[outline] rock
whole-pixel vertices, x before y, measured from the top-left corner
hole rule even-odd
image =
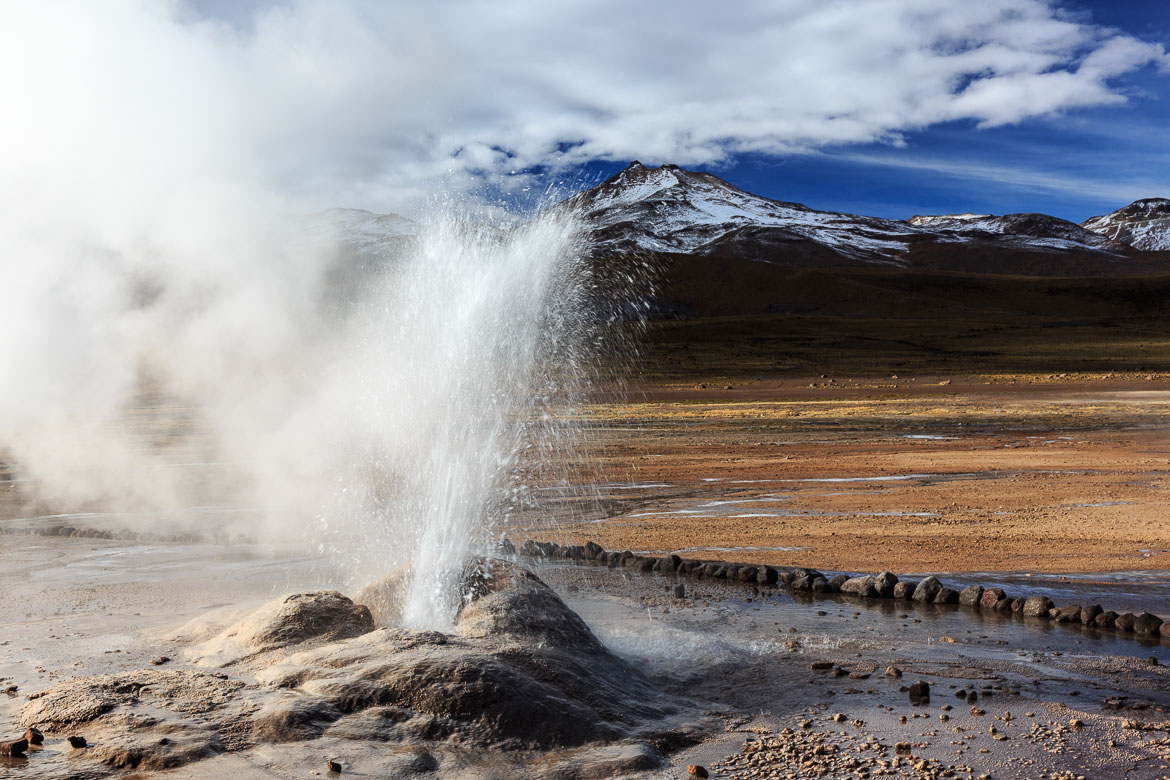
[[[1010,609],[1012,613],[1022,614],[1024,607],[1026,603],[1026,599],[1022,598],[1016,598],[1011,600]]]
[[[1074,718],[1069,721],[1069,725],[1071,729],[1075,730],[1079,730],[1083,728],[1084,724],[1083,720]]]
[[[942,584],[935,576],[929,576],[917,584],[913,592],[912,599],[916,602],[931,602],[943,588]]]
[[[1159,635],[1164,638],[1170,638],[1170,622],[1163,622],[1159,627]]]
[[[953,604],[958,602],[959,593],[949,588],[944,587],[939,590],[933,599],[933,603],[940,604]]]
[[[756,566],[744,566],[739,569],[738,576],[738,581],[746,583],[756,583],[758,570]]]
[[[513,542],[505,538],[500,540],[497,544],[496,547],[498,554],[509,556],[513,556],[517,552]]]
[[[587,541],[584,546],[584,552],[586,560],[599,560],[606,551],[600,545],[592,541]]]
[[[28,741],[30,745],[42,745],[44,740],[43,734],[39,729],[34,726],[28,728],[24,734],[24,738]]]
[[[877,575],[874,582],[875,588],[879,597],[886,598],[892,597],[895,586],[898,584],[898,577],[891,572],[883,571]]]
[[[1129,632],[1133,631],[1136,620],[1136,616],[1131,613],[1123,613],[1115,619],[1114,627],[1116,631],[1123,632]]]
[[[671,554],[659,560],[659,570],[663,573],[673,573],[677,571],[678,567],[681,563],[681,557],[675,554]]]
[[[959,603],[964,606],[978,606],[984,591],[982,585],[972,585],[962,590],[959,595]]]
[[[170,657],[164,655],[154,659],[151,662],[151,664],[157,666],[166,664],[172,660]]]
[[[979,606],[985,609],[994,609],[999,601],[1006,597],[1004,590],[1000,588],[990,588],[985,590],[980,599]]]
[[[842,585],[850,579],[848,575],[838,574],[827,580],[827,590],[831,592],[840,592]]]
[[[810,669],[823,671],[832,669],[834,665],[833,661],[821,660],[810,662]]]
[[[702,780],[706,780],[709,776],[708,770],[704,767],[700,765],[693,765],[688,765],[687,770],[690,776]]]
[[[810,586],[811,593],[820,593],[829,592],[830,589],[828,581],[823,576],[819,576],[812,579]]]
[[[807,591],[811,590],[812,578],[805,576],[801,576],[793,581],[791,584],[791,589],[798,591]]]
[[[634,568],[638,571],[646,573],[650,572],[655,568],[657,561],[652,558],[639,556],[634,565]]]
[[[675,597],[681,599],[685,598],[686,594],[686,590],[684,584],[679,584],[674,587],[673,592]]]
[[[225,632],[223,638],[232,640],[250,651],[315,641],[331,641],[358,636],[374,629],[374,622],[370,608],[355,603],[347,597],[334,590],[294,594],[271,602],[258,610],[248,619]]]
[[[906,581],[900,581],[895,585],[892,596],[896,599],[907,600],[911,599],[918,583]]]
[[[1158,635],[1161,626],[1163,622],[1162,619],[1148,612],[1144,612],[1135,619],[1133,627],[1134,633],[1143,636]]]
[[[757,572],[757,583],[763,585],[775,585],[778,580],[778,572],[774,567],[768,566],[759,566]]]
[[[897,742],[895,745],[895,753],[898,755],[910,755],[912,752],[912,744],[909,742]]]
[[[1070,605],[1059,608],[1056,618],[1058,623],[1080,622],[1080,617],[1082,609],[1080,605]]]
[[[1090,605],[1082,608],[1080,615],[1080,622],[1085,625],[1093,625],[1096,618],[1103,611],[1100,605]]]
[[[1053,606],[1052,600],[1044,596],[1036,595],[1027,598],[1022,609],[1022,614],[1027,617],[1045,617]]]
[[[1006,613],[1011,612],[1015,599],[1009,598],[1003,598],[995,605],[995,609],[997,612]]]
[[[1103,629],[1109,629],[1113,628],[1118,615],[1113,611],[1103,611],[1094,618],[1094,626]]]
[[[78,749],[87,747],[87,741],[84,736],[76,735],[69,735],[67,739],[72,748]]]
[[[930,700],[930,685],[922,680],[908,687],[909,699],[911,703],[916,705],[925,704],[929,704]]]
[[[885,671],[885,674],[887,677],[898,678],[902,677],[903,674],[902,670],[894,666],[888,666]]]
[[[29,740],[25,738],[21,738],[16,740],[0,742],[0,756],[13,757],[18,757],[22,756],[27,752],[29,745]]]
[[[841,713],[837,713],[833,716],[832,720],[837,723],[842,723],[846,721],[848,717]]]
[[[840,593],[867,597],[877,597],[877,591],[875,583],[875,578],[871,576],[859,576],[848,579],[840,586]]]
[[[340,763],[335,760],[331,759],[327,761],[327,771],[331,773],[339,773],[342,771],[342,767]]]
[[[966,699],[967,703],[973,704],[977,702],[979,698],[978,692],[973,690],[967,694]]]

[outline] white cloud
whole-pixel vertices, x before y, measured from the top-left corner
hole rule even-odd
[[[176,181],[197,190],[199,180],[230,180],[317,206],[341,204],[407,209],[438,184],[459,189],[471,175],[600,159],[711,163],[739,150],[776,153],[860,142],[896,140],[900,133],[944,121],[967,118],[988,126],[1125,100],[1109,80],[1136,68],[1169,62],[1162,47],[1073,19],[1041,0],[985,0],[978,3],[939,3],[934,0],[765,0],[720,4],[583,0],[549,3],[514,0],[426,3],[365,0],[171,4],[142,0],[9,4],[0,14],[0,55],[6,100],[0,170],[6,181],[88,199],[85,183],[104,182],[117,171],[143,184],[138,193],[148,203],[175,198]],[[108,203],[101,207],[138,213],[139,204]]]

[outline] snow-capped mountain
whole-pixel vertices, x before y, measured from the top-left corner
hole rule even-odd
[[[801,204],[778,201],[750,194],[708,173],[684,170],[672,164],[650,169],[636,161],[610,179],[568,199],[560,207],[575,209],[591,228],[596,252],[604,254],[640,250],[707,255],[728,255],[775,262],[797,255],[806,260],[814,255],[828,261],[902,266],[913,264],[910,256],[923,254],[922,249],[950,245],[1048,255],[1074,253],[1121,258],[1126,246],[1065,220],[1040,214],[920,216],[904,221],[815,210]]]
[[[1070,221],[1038,213],[1021,213],[1002,215],[964,213],[960,214],[927,216],[919,214],[908,219],[909,224],[936,231],[946,232],[973,239],[1001,236],[1009,237],[1018,243],[1037,248],[1046,246],[1067,251],[1098,250],[1110,252],[1124,251],[1125,245]]]
[[[823,245],[846,257],[891,263],[923,232],[903,222],[814,210],[800,204],[776,201],[747,193],[708,173],[684,170],[672,164],[650,169],[636,160],[614,177],[565,201],[563,206],[574,210],[590,224],[597,250],[613,252],[640,250],[681,253],[710,254],[740,244],[760,242],[779,245],[796,241],[808,241]]]
[[[1143,251],[1170,251],[1170,199],[1150,198],[1138,200],[1109,214],[1090,218],[1081,224],[1084,228]]]

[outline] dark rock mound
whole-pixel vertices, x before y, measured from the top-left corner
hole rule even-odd
[[[241,644],[250,647],[297,644],[312,640],[332,641],[354,637],[374,630],[374,623],[368,607],[356,604],[347,597],[335,591],[320,591],[292,595],[271,603],[253,616],[251,620],[241,626],[237,637]]]

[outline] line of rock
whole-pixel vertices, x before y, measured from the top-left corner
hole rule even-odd
[[[595,542],[568,546],[533,540],[524,541],[517,549],[509,540],[500,543],[500,552],[539,559],[558,559],[611,567],[623,567],[646,573],[653,572],[723,580],[759,586],[778,587],[819,595],[837,593],[872,599],[894,599],[920,603],[949,604],[1064,623],[1075,623],[1124,635],[1153,638],[1170,636],[1170,623],[1148,612],[1137,615],[1104,610],[1100,605],[1072,605],[1057,607],[1047,596],[1010,597],[1002,588],[973,585],[960,591],[949,588],[933,575],[916,582],[903,580],[888,571],[873,575],[825,575],[811,568],[784,569],[767,565],[686,559],[674,554],[662,557],[644,556],[628,551],[619,552],[607,551]]]

